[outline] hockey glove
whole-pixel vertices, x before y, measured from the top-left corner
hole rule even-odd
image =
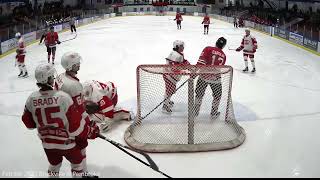
[[[242,50],[243,49],[240,47],[235,50],[238,52]]]
[[[97,138],[98,134],[99,136],[100,131],[99,127],[97,125],[94,121],[91,121],[89,126],[88,129],[89,127],[87,138],[89,139],[93,139]]]
[[[94,103],[86,103],[85,108],[86,108],[86,112],[89,114],[93,114],[99,111],[100,109],[99,105]]]
[[[59,41],[57,41],[57,44],[61,44],[61,42]]]

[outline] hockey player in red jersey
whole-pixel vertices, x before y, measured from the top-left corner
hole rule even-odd
[[[256,70],[254,59],[254,53],[255,53],[257,48],[258,48],[256,39],[250,34],[250,30],[248,29],[245,30],[246,35],[243,38],[240,47],[237,48],[236,51],[240,51],[243,50],[243,55],[245,64],[245,68],[243,71],[243,72],[247,72],[248,70],[248,57],[250,58],[251,62],[253,68],[251,72],[255,72]]]
[[[118,98],[117,89],[113,82],[108,82],[104,83],[94,80],[90,80],[83,83],[83,93],[85,102],[86,112],[90,115],[90,119],[102,124],[100,127],[103,133],[111,129],[112,124],[120,120],[124,120],[128,121],[132,120],[133,113],[121,108],[117,107]]]
[[[24,39],[19,32],[15,34],[15,36],[18,40],[18,46],[16,52],[16,60],[15,64],[18,65],[20,72],[18,76],[19,77],[28,77],[28,74],[25,63],[25,52],[26,54]]]
[[[208,34],[210,21],[210,18],[207,13],[206,14],[203,19],[202,24],[204,24],[204,34]]]
[[[54,27],[52,27],[54,26],[50,27],[50,32],[47,33],[45,39],[45,44],[47,48],[48,58],[48,63],[50,63],[50,58],[52,54],[52,64],[54,64],[56,48],[56,44],[60,44],[61,42],[59,41],[59,37],[57,32],[54,32]]]
[[[170,113],[172,112],[172,107],[174,103],[174,102],[170,100],[173,94],[175,93],[176,89],[176,85],[179,80],[180,80],[181,76],[172,74],[175,70],[179,70],[173,67],[175,66],[182,65],[187,65],[191,64],[184,58],[183,50],[184,52],[184,42],[180,40],[177,40],[173,42],[173,50],[166,59],[166,64],[171,65],[173,66],[168,70],[172,73],[168,74],[164,74],[163,76],[165,83],[165,89],[166,87],[165,94],[165,100],[162,108],[163,112]]]
[[[177,29],[181,29],[181,23],[183,20],[182,15],[178,12],[177,11],[176,16],[174,20],[176,21],[177,25]]]
[[[220,113],[218,110],[222,93],[221,76],[219,75],[200,75],[197,81],[195,92],[196,93],[195,102],[195,116],[198,116],[202,102],[203,97],[205,93],[205,91],[208,85],[210,86],[213,94],[213,98],[211,112],[211,116],[213,119],[217,117]],[[216,66],[225,65],[226,60],[226,56],[224,52],[222,50],[225,46],[227,42],[227,41],[224,37],[220,37],[216,42],[216,43],[215,47],[208,46],[204,48],[198,60],[197,65],[200,66],[212,65]]]
[[[72,52],[67,52],[62,56],[61,60],[61,64],[62,66],[65,70],[65,72],[57,76],[55,87],[57,89],[65,92],[70,95],[73,101],[78,112],[87,122],[88,123],[90,123],[90,119],[88,114],[85,111],[83,96],[82,92],[83,90],[82,84],[80,83],[78,77],[77,79],[77,74],[80,69],[80,64],[82,60],[82,58],[79,53],[70,51]],[[86,148],[88,144],[87,140],[81,139],[76,139],[76,143],[79,148],[80,148],[83,155],[85,157],[83,161],[84,171],[87,172],[86,157]]]
[[[80,150],[76,144],[75,139],[95,139],[99,133],[99,127],[94,123],[89,125],[86,122],[78,112],[77,109],[69,95],[62,91],[56,90],[53,89],[54,81],[56,72],[54,68],[51,64],[41,64],[36,67],[35,76],[39,90],[32,93],[26,101],[25,108],[22,118],[23,122],[28,129],[37,129],[39,138],[40,138],[49,163],[48,174],[51,177],[58,177],[60,168],[64,157],[71,163],[71,169],[73,177],[85,176],[82,162],[84,158]]]

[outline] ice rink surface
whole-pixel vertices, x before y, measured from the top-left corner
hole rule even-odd
[[[150,155],[162,171],[173,177],[309,177],[320,177],[319,164],[320,141],[317,139],[320,135],[318,127],[320,123],[320,57],[277,39],[255,31],[250,32],[257,38],[258,48],[255,58],[257,70],[256,74],[240,72],[244,67],[242,54],[228,49],[239,47],[245,29],[234,29],[232,25],[215,19],[211,19],[209,35],[203,35],[202,17],[183,16],[182,30],[177,30],[175,23],[170,16],[128,16],[108,19],[77,28],[78,34],[77,39],[63,43],[57,47],[55,66],[59,74],[63,72],[60,59],[64,52],[71,51],[77,51],[82,55],[83,59],[78,76],[81,82],[91,79],[102,81],[113,81],[118,88],[119,105],[135,111],[136,107],[136,67],[141,64],[165,64],[165,59],[171,51],[173,41],[179,39],[185,41],[185,58],[195,65],[203,48],[209,45],[214,46],[216,39],[223,36],[228,40],[225,50],[227,57],[227,65],[231,65],[234,69],[232,96],[236,119],[245,130],[247,137],[245,142],[239,147],[231,150],[196,153],[174,153],[168,154],[154,153]],[[40,63],[47,62],[46,46],[36,44],[27,47],[26,64],[30,77],[25,79],[18,78],[18,68],[14,66],[15,53],[0,59],[0,142],[1,146],[0,161],[0,177],[46,177],[47,161],[39,139],[35,130],[31,131],[26,128],[21,120],[25,102],[32,91],[37,90],[35,83],[34,72],[36,66]],[[123,177],[132,178],[159,177],[163,176],[135,160],[110,144],[100,139],[91,141],[87,150],[87,159],[89,170],[103,177]],[[124,144],[123,135],[130,122],[123,122],[105,135],[109,138]],[[69,164],[65,159],[60,174],[69,173],[70,168]],[[60,34],[60,41],[74,36],[68,31]]]

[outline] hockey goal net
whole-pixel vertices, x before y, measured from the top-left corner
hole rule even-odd
[[[135,120],[128,128],[125,133],[125,140],[128,145],[136,149],[149,152],[190,152],[220,150],[235,148],[243,143],[245,139],[245,131],[236,121],[233,108],[231,96],[233,70],[231,66],[200,66],[188,65],[180,66],[158,65],[139,65],[137,69],[137,115]]]

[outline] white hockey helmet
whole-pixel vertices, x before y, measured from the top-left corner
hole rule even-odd
[[[49,77],[53,77],[53,79],[56,75],[56,71],[54,67],[52,67],[54,66],[48,63],[44,63],[46,64],[41,64],[36,67],[35,72],[35,78],[37,81],[37,83],[45,84],[48,83],[48,79]]]
[[[21,33],[19,32],[18,31],[15,35],[16,38],[20,38],[21,37]]]
[[[175,40],[173,43],[173,48],[176,48],[182,46],[184,47],[184,42],[181,40]]]
[[[86,81],[81,85],[83,86],[83,90],[82,92],[84,96],[84,98],[86,101],[90,100],[92,95],[93,89],[92,85],[91,84],[92,81],[88,80],[90,81]]]
[[[72,70],[72,66],[78,64],[80,64],[82,62],[82,58],[79,53],[71,51],[70,52],[66,52],[65,55],[64,53],[61,59],[61,64],[63,68],[67,71],[71,71]]]

